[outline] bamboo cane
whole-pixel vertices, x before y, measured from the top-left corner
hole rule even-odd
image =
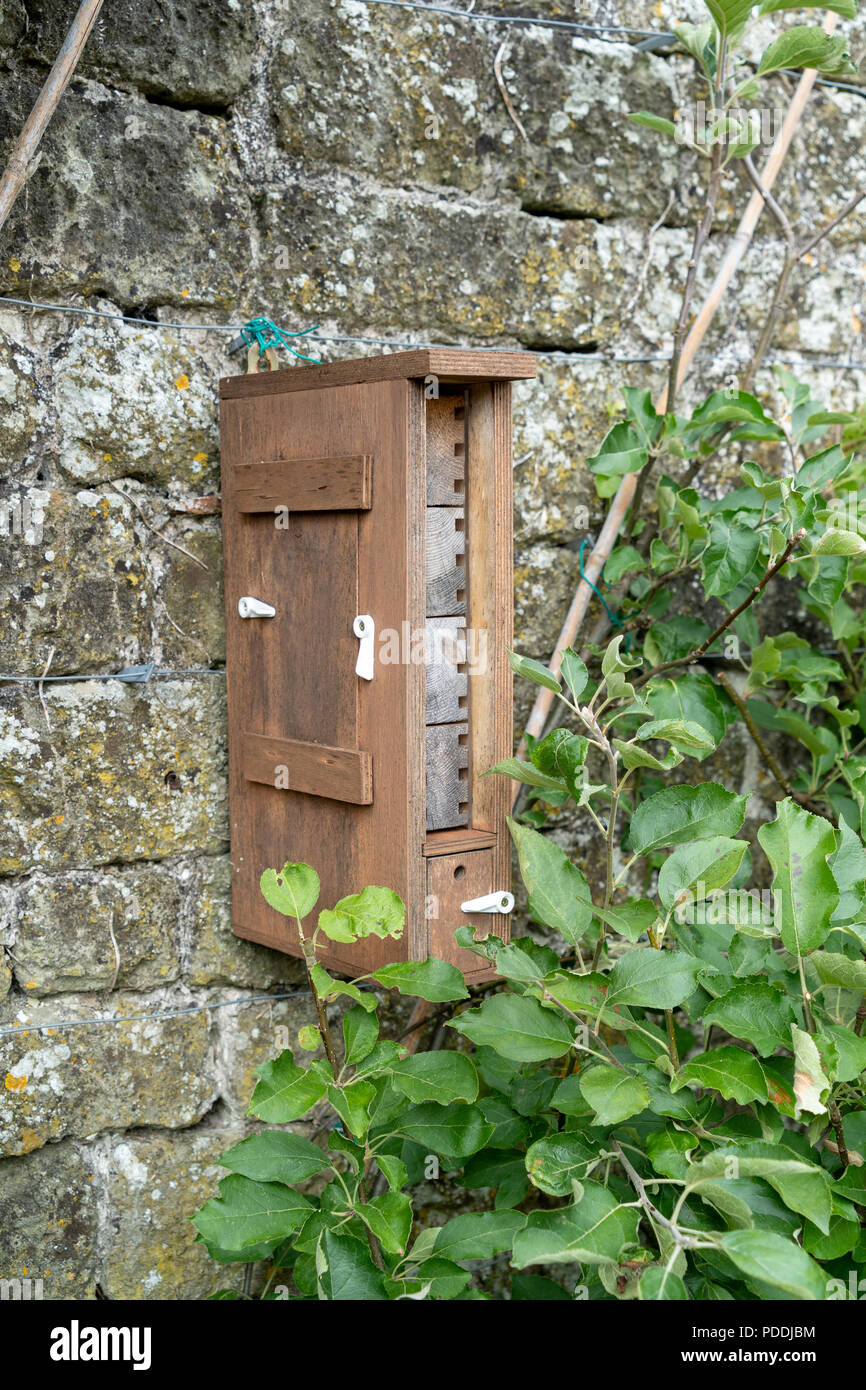
[[[554,675],[559,675],[562,652],[576,640],[593,592],[625,519],[636,489],[638,473],[625,475],[616,493],[601,531],[586,564],[561,631],[549,666]],[[762,194],[754,190],[723,262],[688,334],[677,374],[677,385],[683,380],[708,329],[717,309],[747,250],[764,206]],[[818,72],[810,69],[803,72],[791,101],[782,127],[774,143],[761,176],[763,187],[768,190],[772,188],[802,115]],[[538,738],[542,733],[556,692],[543,687],[538,691],[526,728],[526,733]],[[838,23],[838,15],[829,12],[824,25],[825,33],[832,34]],[[667,396],[666,386],[656,401],[656,410],[663,414]],[[518,747],[518,758],[526,752],[525,736]],[[512,783],[513,799],[520,793],[520,783]]]
[[[10,155],[0,183],[0,229],[4,225],[20,192],[32,171],[33,161],[42,137],[71,78],[102,5],[102,0],[84,0],[74,19],[47,79]]]

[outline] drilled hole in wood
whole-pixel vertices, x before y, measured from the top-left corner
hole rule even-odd
[[[462,478],[454,480],[454,490],[456,493],[463,494],[464,490],[464,481]]]
[[[464,444],[462,441],[454,443],[454,450],[455,456],[460,457],[464,454]]]
[[[464,601],[466,596],[466,592],[465,588],[461,588],[456,591],[456,598],[458,602]]]
[[[459,865],[454,868],[453,877],[458,880],[466,877],[466,869],[464,865]]]

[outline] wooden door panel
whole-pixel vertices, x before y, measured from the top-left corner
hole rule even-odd
[[[239,935],[297,953],[297,930],[263,901],[258,887],[261,872],[289,860],[310,862],[321,878],[320,909],[372,882],[395,889],[406,902],[423,900],[423,769],[407,750],[423,744],[423,667],[377,662],[372,682],[355,676],[358,642],[351,629],[356,614],[371,613],[379,631],[423,622],[423,557],[417,552],[410,567],[410,534],[422,536],[425,495],[422,431],[418,469],[417,387],[405,381],[393,380],[222,401],[222,434],[230,768],[230,806],[234,923]],[[250,503],[248,465],[282,458],[335,459],[344,472],[346,458],[375,458],[375,501],[369,510],[293,511],[291,496],[284,497],[289,518],[242,512]],[[273,784],[260,762],[270,746],[257,740],[278,740],[321,746],[322,756],[309,755],[328,772],[330,752],[351,754],[353,803]],[[412,921],[401,944],[372,938],[354,947],[323,945],[322,963],[347,973],[361,973],[408,953],[426,928]],[[240,619],[236,605],[243,594],[265,600],[278,610],[274,619]],[[261,781],[244,775],[245,735],[253,738]],[[372,769],[372,802],[363,777]],[[356,495],[361,507],[370,494],[362,486]]]

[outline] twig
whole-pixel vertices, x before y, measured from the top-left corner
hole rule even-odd
[[[715,677],[737,708],[750,735],[765,763],[786,795],[796,800],[796,794],[777,761],[762,736],[744,700],[737,691],[725,673],[718,671]]]
[[[785,565],[793,552],[805,537],[806,533],[805,528],[800,528],[791,539],[780,557],[773,565],[769,567],[762,578],[738,607],[730,612],[722,623],[698,646],[685,656],[667,661],[659,664],[633,681],[636,690],[658,675],[665,671],[692,664],[700,659],[715,642],[733,623],[739,615],[753,603],[776,573]]]
[[[495,77],[509,115],[525,143],[529,145],[529,140],[525,129],[515,110],[503,77],[501,66],[508,43],[504,40],[500,45],[495,57],[493,66]]]
[[[559,675],[562,651],[574,644],[588,608],[592,593],[617,538],[633,498],[637,482],[637,474],[628,474],[624,478],[614,498],[595,546],[584,567],[584,576],[578,585],[549,664],[553,675]],[[764,207],[764,197],[756,190],[752,196],[713,283],[691,327],[683,349],[678,372],[678,382],[684,378],[725,293],[747,250]],[[762,173],[762,182],[765,189],[772,189],[788,150],[817,76],[816,70],[810,69],[802,73],[785,118]],[[553,700],[553,692],[541,687],[538,692],[525,731],[535,738],[542,734]],[[838,16],[830,12],[825,20],[824,31],[832,35],[838,23]],[[656,405],[657,411],[666,409],[666,392],[662,392]],[[518,756],[525,754],[525,738],[518,748]]]
[[[102,4],[102,0],[84,0],[74,19],[47,79],[10,155],[0,183],[0,229],[4,225],[18,196],[33,169],[33,162],[43,135],[72,76]]]
[[[44,680],[48,673],[55,651],[55,646],[52,646],[49,652],[48,657],[41,675],[37,688],[38,695],[47,727],[49,732],[53,731],[44,696]]]
[[[832,1127],[835,1133],[839,1156],[845,1169],[850,1165],[850,1158],[847,1147],[840,1113],[837,1104],[832,1098],[828,1098],[828,1113]]]
[[[160,541],[183,554],[208,573],[210,568],[191,552],[181,545],[170,540],[159,532],[149,521],[141,507],[133,497],[124,491],[114,482],[110,482],[110,486],[123,497],[135,509],[146,526]]]

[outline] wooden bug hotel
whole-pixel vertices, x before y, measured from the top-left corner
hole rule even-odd
[[[396,889],[407,905],[407,925],[401,942],[370,937],[350,948],[322,941],[321,962],[336,972],[358,975],[397,958],[439,957],[459,965],[472,980],[485,976],[481,960],[455,946],[454,930],[466,922],[507,937],[511,905],[507,778],[482,775],[512,751],[512,682],[507,656],[512,620],[512,520],[511,381],[535,377],[532,354],[429,349],[224,379],[220,385],[226,595],[233,921],[238,936],[298,955],[295,924],[275,914],[258,891],[261,872],[289,860],[310,862],[321,877],[323,907],[371,883]]]

